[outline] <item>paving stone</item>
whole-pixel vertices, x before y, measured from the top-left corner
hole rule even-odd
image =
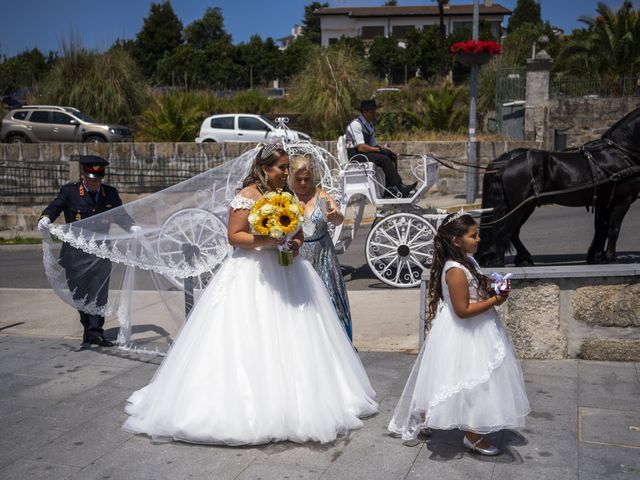
[[[637,480],[640,476],[640,454],[637,449],[633,449],[613,446],[589,444],[581,443],[580,448],[579,476],[580,480],[599,480],[603,479],[612,480]]]
[[[580,434],[580,441],[640,448],[640,417],[637,412],[625,410],[602,409],[586,407],[579,407],[579,419],[581,427]],[[640,459],[640,450],[637,455]]]
[[[620,410],[627,410],[640,411],[640,381],[638,377],[638,372],[633,363],[581,361],[579,369],[579,406],[608,408]]]
[[[44,339],[0,336],[0,381],[4,387],[0,392],[0,478],[12,479],[130,480],[135,479],[242,479],[299,478],[388,480],[421,479],[456,480],[461,478],[554,480],[629,479],[639,477],[637,440],[638,405],[636,385],[640,380],[640,363],[526,360],[523,364],[527,390],[532,410],[523,429],[498,432],[487,437],[502,448],[498,457],[481,457],[462,448],[460,431],[437,431],[430,437],[409,443],[390,436],[386,428],[416,356],[402,353],[361,352],[361,358],[379,397],[380,413],[363,421],[363,427],[328,445],[312,443],[302,445],[286,442],[255,447],[227,447],[156,442],[144,436],[131,436],[119,428],[126,417],[124,409],[126,397],[149,382],[161,361],[112,349],[80,351],[65,339]],[[583,424],[579,441],[578,410]]]
[[[239,475],[234,480],[272,480],[295,479],[305,480],[310,479],[319,479],[324,471],[320,468],[301,465],[282,464],[254,462]]]
[[[197,480],[233,480],[254,461],[256,455],[253,448],[235,448],[177,443],[155,443],[145,436],[134,436],[75,474],[69,479],[78,480],[97,480],[112,479],[130,480],[137,479],[170,480],[184,479]]]
[[[11,479],[20,480],[24,479],[35,480],[50,480],[65,479],[80,470],[79,468],[36,461],[20,460],[11,464],[4,468],[0,469],[0,478],[5,479]]]

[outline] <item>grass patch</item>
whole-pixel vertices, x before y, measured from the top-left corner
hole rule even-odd
[[[19,235],[17,235],[13,238],[6,238],[0,237],[0,245],[19,245],[38,244],[42,244],[42,238],[32,238],[22,237]]]

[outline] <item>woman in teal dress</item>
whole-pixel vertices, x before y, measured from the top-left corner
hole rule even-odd
[[[336,252],[329,229],[329,224],[339,225],[344,221],[344,217],[337,207],[335,200],[327,193],[316,187],[314,179],[313,164],[307,157],[301,156],[290,157],[290,166],[291,174],[289,178],[291,187],[305,209],[305,220],[303,225],[304,235],[304,243],[300,250],[300,254],[311,263],[323,281],[332,299],[340,320],[348,337],[352,341],[352,326],[350,308],[345,284],[342,275]]]

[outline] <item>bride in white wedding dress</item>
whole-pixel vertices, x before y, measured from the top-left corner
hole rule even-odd
[[[361,418],[377,413],[379,407],[373,399],[375,395],[362,364],[344,332],[323,282],[309,262],[298,256],[291,266],[279,265],[275,239],[250,233],[248,217],[251,206],[267,192],[286,188],[289,158],[284,150],[265,146],[258,154],[240,192],[231,203],[228,226],[228,242],[236,248],[230,259],[225,262],[206,288],[151,382],[130,396],[126,408],[129,417],[123,427],[127,432],[147,434],[156,440],[174,440],[197,443],[237,445],[256,444],[288,440],[296,442],[316,441],[325,443],[362,426]],[[303,240],[301,232],[293,240],[292,250],[295,256]]]

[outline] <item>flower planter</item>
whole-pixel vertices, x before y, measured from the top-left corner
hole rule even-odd
[[[455,54],[455,58],[461,63],[467,66],[482,65],[488,63],[491,59],[493,55],[489,52],[469,53],[460,51]]]

